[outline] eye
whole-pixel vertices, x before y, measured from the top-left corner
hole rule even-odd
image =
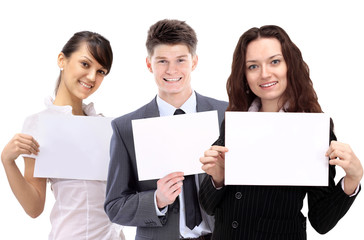
[[[89,65],[87,62],[81,62],[82,66],[86,68],[90,66]]]
[[[160,60],[157,62],[163,64],[167,62],[166,60]]]
[[[248,67],[249,70],[253,70],[257,68],[258,68],[258,66],[254,64],[250,65]]]
[[[98,73],[104,76],[106,75],[106,71],[102,70],[98,70]]]
[[[278,59],[276,59],[271,62],[271,63],[275,65],[280,63],[282,61]]]
[[[179,59],[177,60],[180,64],[181,63],[185,62],[185,59]]]

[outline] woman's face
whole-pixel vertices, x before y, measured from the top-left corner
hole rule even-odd
[[[287,66],[282,53],[280,42],[275,38],[260,38],[249,43],[247,47],[246,58],[246,67],[245,71],[248,84],[252,92],[262,100],[262,110],[275,111],[279,111],[283,104],[279,102],[287,87]]]
[[[96,91],[101,84],[107,72],[107,70],[98,63],[90,53],[87,47],[86,42],[80,45],[78,50],[71,54],[70,58],[66,58],[63,53],[60,53],[58,57],[58,63],[59,67],[63,69],[61,77],[61,81],[57,95],[60,93],[68,95],[72,97],[76,97],[81,100],[86,98]]]

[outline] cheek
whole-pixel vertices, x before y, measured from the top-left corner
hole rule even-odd
[[[102,83],[104,79],[104,77],[100,77],[96,79],[94,87],[94,91],[95,91],[99,88]]]
[[[160,76],[161,75],[165,72],[163,67],[161,66],[153,66],[151,70],[152,70],[151,73],[156,77]]]
[[[250,74],[246,74],[246,76],[247,82],[250,88],[254,87],[256,82],[257,82],[257,76],[256,78],[255,74],[249,73]]]
[[[284,71],[281,75],[281,81],[283,88],[284,92],[286,90],[288,82],[287,75]]]

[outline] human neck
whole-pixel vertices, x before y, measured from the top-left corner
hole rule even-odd
[[[192,89],[189,91],[179,93],[171,94],[164,94],[160,92],[159,93],[159,97],[163,100],[170,104],[176,108],[179,108],[191,97],[192,93]]]
[[[59,106],[63,106],[70,105],[72,108],[72,114],[75,115],[81,115],[81,116],[85,115],[82,108],[82,100],[74,96],[63,94],[58,91],[57,93],[54,101],[53,104]]]
[[[262,103],[260,110],[258,111],[263,112],[279,112],[282,107],[279,103],[279,101],[273,101],[261,100],[261,105]]]

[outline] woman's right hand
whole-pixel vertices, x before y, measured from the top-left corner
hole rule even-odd
[[[24,134],[19,133],[14,136],[4,148],[2,152],[1,157],[3,164],[13,162],[17,159],[20,154],[33,154],[37,155],[39,151],[39,146],[38,142],[31,136],[26,134]]]
[[[202,168],[207,174],[211,176],[214,182],[216,188],[221,187],[224,185],[225,154],[229,150],[225,147],[215,145],[210,147],[210,149],[206,150],[203,157],[200,158],[200,162],[203,164]]]

